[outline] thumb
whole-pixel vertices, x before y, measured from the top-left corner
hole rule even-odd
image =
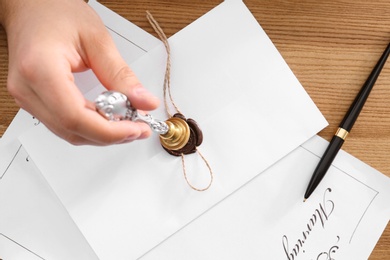
[[[92,42],[88,43],[88,48],[86,48],[86,52],[89,65],[102,84],[108,89],[118,91],[126,95],[129,99],[133,107],[143,110],[152,110],[157,108],[159,104],[159,99],[148,91],[140,82],[134,73],[121,56],[108,32],[103,37],[100,33],[98,42]]]

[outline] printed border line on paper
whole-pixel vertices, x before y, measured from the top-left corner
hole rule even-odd
[[[0,233],[0,237],[1,236],[15,244],[26,251],[43,260],[44,260],[46,259],[42,257],[37,254],[31,250],[24,246],[7,236],[2,233]],[[1,254],[0,256],[1,258]],[[6,260],[5,258],[4,260]]]
[[[330,166],[333,167],[343,173],[347,176],[354,180],[358,182],[367,188],[375,192],[375,194],[368,205],[367,206],[356,225],[354,231],[353,231],[349,241],[349,244],[351,244],[353,238],[361,222],[368,210],[371,206],[373,202],[379,194],[380,192],[375,189],[372,187],[361,181],[355,177],[341,169],[333,164]],[[320,159],[321,157],[306,148],[302,146],[299,147],[301,147],[315,156]]]
[[[1,176],[0,174],[0,180],[2,180],[2,179],[5,175],[11,166],[17,156],[21,149],[22,145],[21,144],[12,158],[10,162],[3,173],[2,174]]]
[[[104,26],[112,32],[119,36],[128,42],[132,44],[140,49],[145,52],[147,52],[147,50],[143,48],[127,38],[123,35],[109,27],[109,26],[106,25]]]

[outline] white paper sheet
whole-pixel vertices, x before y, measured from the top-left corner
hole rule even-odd
[[[160,44],[160,40],[159,40],[153,36],[117,14],[94,0],[91,0],[87,3],[98,13],[106,27],[110,33],[122,57],[129,63],[133,62],[139,58],[159,44]],[[98,80],[91,70],[87,72],[79,73],[75,73],[75,82],[81,90],[83,94],[88,92],[99,84]]]
[[[347,153],[341,151],[327,174],[313,194],[304,204],[302,200],[309,179],[328,143],[320,137],[316,136],[307,142],[240,189],[161,244],[142,258],[143,260],[166,259],[206,260],[210,259],[254,259],[285,259],[289,260],[312,259],[320,260],[339,259],[364,260],[368,258],[387,223],[390,212],[390,179]]]
[[[18,137],[24,132],[28,129],[32,128],[40,123],[40,122],[23,109],[20,109],[11,123],[4,134],[2,139],[0,139],[0,175],[2,175],[6,172],[18,150],[19,150],[20,144]]]
[[[95,254],[74,223],[65,209],[32,161],[22,146],[20,146],[14,158],[12,163],[5,173],[0,176],[0,259],[8,260],[9,259],[21,260],[32,259],[97,259]]]
[[[8,129],[0,140],[0,259],[78,259],[83,260],[98,259],[55,194],[37,169],[17,138],[24,132],[40,124],[41,123],[25,111],[21,109],[15,117]],[[129,61],[133,61],[161,42],[156,38],[94,1],[88,1],[103,19],[121,53]],[[88,93],[99,83],[94,75],[90,71],[75,74],[76,83],[83,93]]]
[[[196,120],[204,131],[204,141],[200,149],[209,162],[214,172],[214,182],[209,191],[201,193],[191,190],[184,181],[180,158],[170,156],[162,149],[156,136],[143,141],[109,147],[74,147],[59,139],[41,125],[22,136],[20,140],[68,210],[70,214],[100,259],[134,259],[139,257],[286,155],[326,126],[326,122],[265,33],[243,3],[238,1],[229,1],[223,3],[181,31],[170,38],[172,57],[172,90],[174,99],[185,115]],[[161,97],[166,55],[162,44],[130,65],[147,88]],[[209,180],[208,170],[198,155],[186,156],[186,166],[189,179],[197,187],[205,186]],[[156,117],[165,118],[164,112],[162,108],[153,113]]]
[[[121,54],[126,60],[129,63],[133,62],[149,51],[160,43],[158,39],[148,33],[102,5],[95,1],[91,0],[89,4],[99,15],[103,21],[111,35],[117,47]],[[0,174],[6,171],[18,149],[20,144],[17,139],[22,133],[39,124],[39,121],[22,109],[20,109],[9,127],[0,140]],[[74,74],[76,84],[82,93],[88,93],[101,83],[98,80],[91,70],[88,71]]]
[[[0,251],[1,251],[0,255],[1,259],[9,259],[13,258],[14,259],[35,260],[40,260],[44,259],[29,249],[21,245],[16,241],[15,241],[11,238],[5,235],[0,233]]]

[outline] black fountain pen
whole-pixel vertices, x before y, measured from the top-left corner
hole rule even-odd
[[[328,146],[314,172],[312,176],[304,196],[304,201],[306,201],[318,185],[328,170],[333,161],[358,117],[374,85],[389,55],[390,51],[390,43],[383,53],[381,57],[366,81],[349,109],[342,122],[341,122],[337,131],[331,140]]]

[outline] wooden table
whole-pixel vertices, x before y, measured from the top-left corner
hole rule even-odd
[[[276,46],[306,90],[329,122],[329,126],[318,135],[330,140],[342,118],[382,52],[390,40],[390,0],[346,0],[342,1],[294,0],[287,1],[277,0],[250,0],[244,1]],[[346,142],[343,149],[390,177],[390,60],[384,68],[360,116]],[[101,3],[133,22],[150,33],[155,34],[145,18],[145,10],[151,11],[169,37],[195,20],[221,2],[216,0],[201,1],[197,0],[164,0],[118,0],[114,1],[102,0]],[[6,91],[6,83],[8,64],[6,36],[4,31],[0,26],[0,135],[2,135],[19,109]],[[390,259],[390,225],[389,224],[371,255],[370,260]]]

